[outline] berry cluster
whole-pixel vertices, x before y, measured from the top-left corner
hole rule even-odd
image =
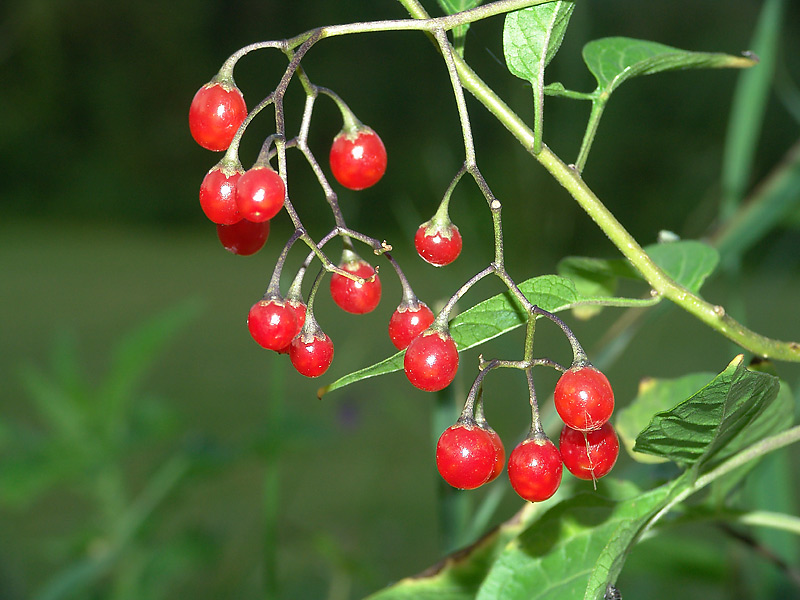
[[[377,269],[357,255],[352,247],[352,238],[366,242],[378,254],[385,254],[395,268],[403,288],[403,298],[390,319],[388,329],[390,341],[400,351],[434,323],[433,311],[417,298],[397,265],[387,253],[389,246],[347,229],[332,190],[327,193],[338,226],[321,242],[315,242],[307,236],[289,199],[285,176],[274,169],[270,161],[277,155],[280,162],[279,134],[267,138],[257,159],[248,171],[243,170],[238,157],[238,140],[256,112],[248,113],[244,97],[233,81],[227,62],[218,75],[196,93],[189,110],[189,123],[192,136],[204,148],[214,151],[225,151],[225,155],[205,176],[200,187],[200,205],[206,216],[216,225],[218,236],[224,248],[237,255],[253,255],[265,245],[270,232],[270,221],[286,207],[296,229],[277,264],[271,282],[262,298],[252,306],[248,314],[247,323],[251,336],[262,347],[288,356],[299,373],[311,377],[322,375],[333,361],[333,342],[319,327],[312,310],[313,299],[319,284],[317,280],[306,302],[301,292],[304,274],[314,256],[322,259],[325,271],[331,271],[330,294],[335,304],[348,313],[365,314],[374,310],[380,302],[382,288]],[[332,142],[329,155],[330,170],[335,180],[349,190],[363,190],[376,184],[384,175],[387,164],[387,152],[381,139],[375,131],[359,122],[345,104],[331,91],[318,88],[336,101],[343,115],[344,127]],[[279,292],[280,273],[288,250],[297,239],[303,239],[312,250],[285,297]],[[449,336],[450,344],[450,373],[442,373],[442,367],[429,366],[428,371],[415,376],[423,389],[440,389],[452,381],[459,357]],[[337,235],[344,237],[344,250],[337,266],[328,265],[320,247]],[[443,265],[452,261],[458,253],[450,249],[445,254],[433,247],[429,250],[420,249],[420,255],[433,264]],[[322,173],[310,151],[303,150],[315,172]],[[299,136],[293,146],[303,149],[305,141]],[[435,233],[435,244],[447,234]],[[323,188],[329,187],[323,178]]]
[[[608,473],[615,463],[619,452],[619,443],[615,431],[608,421],[614,406],[613,391],[605,376],[591,365],[581,364],[563,372],[556,387],[555,396],[556,409],[565,421],[557,447],[544,433],[536,411],[529,436],[513,449],[508,460],[508,476],[513,489],[526,501],[537,502],[550,498],[559,488],[562,477],[562,464],[577,478],[595,481]],[[469,395],[461,416],[455,424],[444,431],[438,441],[436,453],[437,468],[444,480],[455,488],[474,489],[495,479],[502,470],[505,457],[505,450],[498,434],[488,425],[483,414],[482,397],[472,417],[476,393],[480,394],[481,380],[488,369],[499,366],[501,361],[493,361],[480,374]]]
[[[524,372],[528,380],[532,413],[530,433],[508,456],[508,474],[513,488],[526,500],[541,501],[551,497],[560,485],[563,465],[579,478],[595,480],[609,472],[617,457],[619,447],[615,432],[607,422],[614,408],[613,393],[606,377],[590,365],[574,335],[558,317],[534,305],[524,296],[503,265],[501,207],[474,162],[466,161],[453,179],[432,217],[418,227],[413,241],[420,258],[437,268],[451,264],[462,253],[462,234],[449,217],[451,194],[465,174],[471,175],[486,199],[491,213],[495,240],[495,259],[454,293],[437,315],[417,298],[397,262],[392,258],[390,245],[347,227],[333,187],[308,144],[311,116],[318,97],[329,97],[339,109],[344,125],[332,140],[328,156],[330,173],[337,183],[348,190],[363,190],[379,183],[387,168],[387,151],[376,131],[360,122],[343,100],[330,90],[313,84],[299,64],[303,55],[315,42],[313,37],[294,52],[274,41],[247,46],[229,58],[214,78],[197,92],[189,109],[189,124],[193,138],[204,148],[225,154],[203,179],[199,195],[201,209],[214,224],[223,247],[240,256],[257,253],[268,240],[271,220],[286,212],[295,230],[283,247],[263,296],[249,310],[246,324],[253,340],[261,347],[288,356],[296,371],[310,378],[324,374],[333,361],[334,343],[318,324],[313,303],[324,278],[330,274],[329,291],[333,303],[348,314],[363,315],[377,309],[383,289],[377,268],[356,253],[353,242],[364,243],[376,255],[385,257],[401,282],[402,299],[388,321],[388,336],[394,346],[404,353],[404,371],[411,384],[422,391],[444,390],[454,379],[459,366],[459,349],[449,329],[450,315],[459,299],[479,280],[491,274],[497,275],[528,315],[524,358],[520,361],[484,360],[457,423],[443,433],[437,445],[436,464],[443,478],[454,487],[471,490],[497,478],[507,460],[501,437],[488,425],[483,413],[482,380],[495,367],[512,367]],[[311,238],[290,198],[286,153],[289,148],[300,152],[317,178],[333,217],[334,228],[319,240]],[[281,48],[289,58],[289,67],[277,88],[250,111],[233,79],[233,68],[241,57],[258,48]],[[563,372],[555,391],[555,407],[565,424],[557,447],[543,432],[533,385],[532,368],[539,365],[553,366]],[[547,359],[533,359],[532,352],[535,320],[544,316],[560,326],[573,347],[573,366],[568,370]],[[239,141],[254,117],[267,106],[275,106],[275,133],[266,138],[252,167],[245,171],[239,159]],[[306,104],[297,137],[287,137],[283,100],[289,81],[296,75],[306,92]],[[286,293],[281,293],[281,275],[289,252],[299,240],[309,251]],[[343,245],[340,261],[334,262],[325,253],[325,244],[340,237]],[[306,294],[302,291],[305,274],[316,259],[322,266]]]

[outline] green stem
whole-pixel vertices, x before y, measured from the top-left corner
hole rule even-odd
[[[709,303],[677,283],[658,267],[632,236],[585,183],[578,172],[565,164],[545,144],[537,155],[533,153],[534,135],[530,129],[477,75],[465,62],[455,58],[463,86],[481,102],[573,197],[621,252],[642,275],[652,288],[700,320],[754,354],[775,359],[800,362],[800,344],[772,339],[753,332],[726,314],[723,307]],[[399,0],[405,3],[414,0]]]
[[[575,165],[575,168],[579,174],[583,171],[594,139],[608,98],[608,94],[603,94],[602,96],[593,98],[592,107],[586,129]]]

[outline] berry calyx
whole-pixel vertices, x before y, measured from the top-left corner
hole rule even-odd
[[[191,135],[202,147],[212,151],[222,151],[228,148],[237,131],[247,115],[247,108],[241,91],[232,83],[228,84],[220,81],[212,81],[200,88],[195,95],[191,103],[189,111],[189,123]]]
[[[306,304],[300,300],[295,300],[287,298],[286,305],[294,312],[297,322],[297,329],[295,336],[299,335],[300,332],[305,324],[307,308]],[[282,354],[288,354],[290,349],[291,342],[283,348],[277,351]]]
[[[236,201],[236,183],[244,172],[239,165],[223,160],[208,171],[201,184],[199,195],[201,207],[205,214],[212,222],[222,225],[232,225],[243,219],[238,209]]]
[[[255,222],[263,222],[273,218],[280,211],[284,204],[285,190],[285,185],[279,174],[270,167],[256,166],[245,172],[238,180],[236,184],[236,201],[237,207],[243,218]]]
[[[475,489],[488,481],[494,472],[496,451],[493,443],[487,431],[479,426],[472,420],[460,419],[457,423],[444,431],[438,440],[436,452],[436,462],[438,471],[445,481],[452,486],[461,489]]]
[[[555,408],[565,424],[574,429],[581,431],[590,431],[598,429],[611,417],[614,407],[614,394],[609,382],[603,373],[588,364],[571,368],[562,374],[556,385],[554,395]]]
[[[243,219],[236,223],[231,225],[216,225],[217,235],[224,248],[230,252],[237,255],[246,256],[254,254],[260,250],[265,244],[268,238],[270,229],[269,222],[256,223]]]
[[[457,227],[451,223],[445,224],[437,224],[432,220],[421,225],[416,232],[414,241],[416,250],[421,258],[430,264],[436,266],[444,266],[450,264],[460,255],[462,248],[462,238]]]
[[[546,437],[542,435],[528,438],[515,447],[509,458],[508,467],[508,474],[511,485],[518,495],[529,502],[539,502],[550,498],[557,490],[560,484],[563,470],[561,457],[558,448]]]
[[[292,340],[289,349],[289,356],[292,364],[299,373],[307,377],[318,377],[325,373],[331,364],[333,359],[334,349],[331,339],[321,330],[315,333],[308,333],[304,330]]]
[[[613,467],[619,455],[619,441],[614,429],[608,422],[595,431],[583,432],[564,426],[560,436],[559,446],[564,466],[576,477],[586,480],[596,480],[607,474]]]
[[[340,269],[351,273],[367,281],[360,283],[343,275],[336,273],[332,275],[330,282],[330,292],[335,303],[344,311],[355,314],[364,314],[372,311],[378,306],[381,295],[381,282],[373,267],[365,261],[359,258],[352,260],[345,260],[339,265]]]
[[[457,347],[449,333],[429,329],[412,340],[406,350],[404,358],[404,370],[407,377],[414,386],[424,391],[438,391],[448,386],[454,379],[458,368],[459,358]]]
[[[389,336],[393,344],[398,350],[402,350],[407,347],[414,338],[429,327],[434,320],[434,315],[430,308],[423,302],[418,302],[416,308],[408,307],[402,304],[395,310],[390,319],[388,328]]]
[[[352,190],[360,190],[370,187],[379,181],[385,172],[387,164],[387,155],[385,147],[379,136],[371,129],[362,125],[351,131],[344,129],[335,137],[330,152],[329,159],[332,172],[336,180],[343,186]]]
[[[293,309],[287,306],[286,302],[278,298],[263,299],[252,306],[248,314],[247,325],[253,339],[261,346],[269,350],[279,351],[291,343],[293,338],[298,334],[297,318]]]

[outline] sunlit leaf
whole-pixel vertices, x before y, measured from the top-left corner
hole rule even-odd
[[[406,578],[391,586],[368,597],[367,600],[472,600],[491,566],[498,555],[530,522],[544,511],[543,504],[527,504],[521,512],[511,520],[488,534],[475,544],[453,555],[419,575]]]
[[[772,375],[748,370],[744,365],[743,356],[739,354],[725,370],[699,391],[670,410],[656,414],[649,425],[638,437],[633,450],[667,458],[683,465],[695,465],[702,466],[712,461],[717,462],[734,453],[744,445],[766,434],[749,429],[768,408],[778,395],[779,380]]]
[[[734,56],[721,53],[691,52],[654,42],[623,37],[609,37],[591,41],[583,47],[583,56],[585,63],[598,82],[598,91],[605,94],[610,94],[624,82],[633,77],[674,70],[714,68],[745,68],[755,65],[756,61],[751,58],[743,56]]]
[[[615,501],[595,493],[578,495],[553,507],[506,547],[491,569],[477,596],[478,600],[578,600],[589,597],[587,587],[605,579],[619,557],[624,559],[627,549],[644,522],[663,507],[681,485],[680,479],[649,492],[620,501]]]
[[[654,414],[668,410],[691,396],[714,378],[714,373],[692,373],[676,379],[658,379],[648,378],[641,381],[639,387],[637,396],[626,406],[617,412],[615,427],[624,446],[634,459],[640,462],[649,463],[665,462],[667,458],[634,451],[633,446],[639,433],[646,428],[651,421]]]
[[[559,0],[558,1],[541,4],[506,14],[503,35],[503,44],[506,63],[511,73],[518,77],[534,83],[538,81],[545,68],[555,55],[561,44],[574,8],[574,2]]]

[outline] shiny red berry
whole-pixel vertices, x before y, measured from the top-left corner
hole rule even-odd
[[[415,235],[415,247],[420,257],[430,264],[437,266],[444,266],[450,264],[460,255],[462,248],[462,238],[457,226],[451,224],[449,227],[438,228],[427,223],[420,226]]]
[[[256,223],[244,219],[232,225],[216,225],[217,233],[219,239],[225,249],[234,254],[245,256],[251,255],[259,251],[264,245],[268,239],[270,228],[269,222]]]
[[[289,354],[292,364],[299,373],[307,377],[318,377],[326,372],[332,362],[334,351],[333,343],[327,335],[320,331],[316,334],[300,334],[293,339],[289,348]]]
[[[438,471],[445,481],[454,487],[461,489],[474,489],[487,482],[494,472],[496,451],[493,443],[487,431],[473,422],[459,422],[444,431],[438,440],[436,452],[436,462]]]
[[[389,336],[394,346],[399,350],[405,349],[414,338],[429,327],[434,320],[434,314],[425,303],[419,302],[416,309],[407,308],[401,305],[391,316],[388,328]]]
[[[381,295],[381,284],[379,276],[375,273],[375,269],[365,261],[359,259],[339,264],[339,268],[369,281],[361,283],[337,273],[333,274],[330,281],[330,289],[332,297],[335,303],[346,312],[357,314],[364,314],[372,311],[378,306]]]
[[[299,334],[302,329],[306,319],[307,305],[301,301],[290,300],[286,299],[286,304],[295,314],[297,321],[297,331],[294,337]],[[291,342],[283,348],[277,351],[282,354],[288,354],[290,349]]]
[[[545,437],[534,437],[525,440],[515,447],[510,456],[508,464],[508,474],[511,485],[520,497],[531,502],[539,502],[550,498],[557,490],[560,484],[563,471],[561,457],[559,451],[553,443]]]
[[[189,111],[189,124],[191,133],[196,142],[208,150],[217,151],[222,151],[227,149],[240,126],[247,115],[247,108],[241,91],[235,86],[226,85],[217,82],[207,84],[200,88],[193,98]]]
[[[607,474],[613,467],[619,455],[619,441],[614,429],[609,423],[605,423],[601,428],[593,431],[583,432],[564,426],[560,436],[559,447],[564,465],[572,474],[581,479],[590,480],[596,480]]]
[[[438,391],[448,386],[454,380],[458,367],[459,357],[456,345],[450,334],[429,330],[415,337],[407,347],[404,359],[404,368],[406,376],[415,387],[425,391]]]
[[[218,164],[207,173],[201,184],[199,196],[201,207],[208,218],[214,223],[224,225],[231,225],[240,221],[242,217],[238,210],[236,200],[236,184],[243,172],[240,168],[232,168]]]
[[[582,366],[576,368],[572,368],[563,373],[555,387],[554,398],[555,407],[563,422],[570,427],[582,431],[589,431],[598,429],[611,417],[614,407],[614,394],[608,380],[603,373],[591,366]]]
[[[280,211],[284,204],[285,188],[283,181],[279,174],[270,167],[254,167],[243,174],[236,183],[236,199],[237,207],[243,218],[256,222],[263,222],[273,218]]]
[[[251,307],[248,316],[247,324],[252,337],[261,346],[268,349],[278,351],[287,346],[298,332],[297,321],[294,310],[287,306],[286,302],[278,299],[260,301]]]
[[[487,481],[487,483],[492,481],[497,478],[504,468],[506,455],[504,446],[500,437],[497,432],[486,424],[480,424],[479,426],[487,432],[493,444],[495,452],[494,467],[492,473]]]
[[[387,154],[383,143],[378,135],[371,129],[367,127],[363,127],[353,132],[342,131],[334,138],[329,157],[332,172],[336,180],[345,187],[354,190],[361,190],[371,186],[378,182],[385,172],[387,164]]]

